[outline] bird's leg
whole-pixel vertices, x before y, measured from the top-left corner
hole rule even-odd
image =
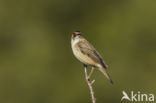
[[[87,65],[85,64],[83,64],[84,68],[87,68]]]

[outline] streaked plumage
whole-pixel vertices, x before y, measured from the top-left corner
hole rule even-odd
[[[99,68],[100,71],[109,79],[111,83],[113,83],[109,75],[106,70],[107,69],[107,65],[104,62],[101,56],[91,44],[81,35],[81,32],[77,31],[75,32],[73,32],[72,37],[72,42],[71,40],[72,48],[73,52],[77,59],[81,61],[83,64],[98,68]]]

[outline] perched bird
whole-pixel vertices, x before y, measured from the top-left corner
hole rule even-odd
[[[82,62],[85,66],[89,66],[97,68],[104,74],[109,81],[113,84],[113,82],[106,70],[107,68],[107,66],[103,60],[101,56],[91,44],[83,37],[81,32],[80,31],[76,31],[72,33],[71,42],[72,49],[75,56],[78,60]]]

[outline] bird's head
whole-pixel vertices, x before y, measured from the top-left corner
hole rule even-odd
[[[80,37],[82,33],[80,31],[76,31],[72,33],[72,39],[79,38]]]

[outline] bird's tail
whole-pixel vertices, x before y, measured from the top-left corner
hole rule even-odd
[[[100,70],[106,77],[110,82],[112,85],[113,83],[113,82],[106,70],[105,68],[100,68]]]

